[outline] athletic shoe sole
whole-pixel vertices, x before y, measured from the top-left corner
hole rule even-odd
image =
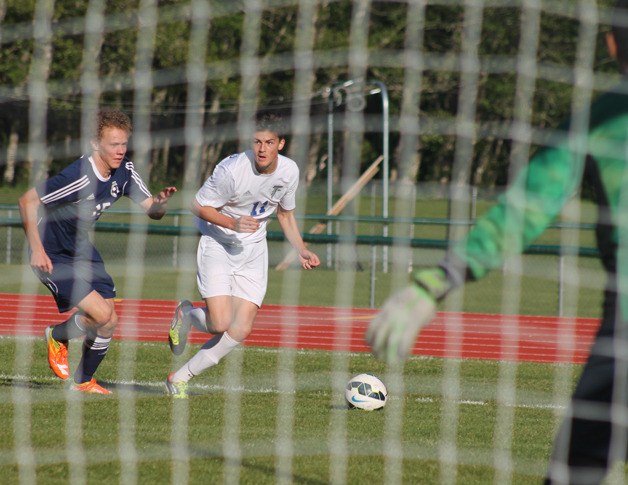
[[[108,395],[113,394],[109,390],[99,385],[95,379],[91,379],[90,381],[79,384],[74,384],[71,388],[72,390],[87,393],[95,394]]]
[[[183,307],[189,305],[191,308],[192,304],[187,300],[181,300],[175,310],[171,323],[168,336],[168,340],[170,348],[173,354],[177,355],[181,355],[185,349],[186,346],[189,329],[185,332],[181,330],[184,326],[183,321]],[[177,333],[176,334],[173,339],[173,333]]]

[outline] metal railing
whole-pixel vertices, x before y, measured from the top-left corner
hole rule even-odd
[[[375,307],[377,255],[377,248],[401,247],[446,250],[451,242],[445,239],[404,237],[357,234],[352,235],[304,232],[303,237],[306,242],[312,244],[349,244],[369,247],[370,286],[370,306]],[[198,229],[192,225],[180,223],[189,219],[190,213],[185,210],[168,212],[174,224],[164,224],[162,220],[156,223],[141,224],[126,222],[96,221],[95,232],[100,233],[129,234],[133,232],[151,235],[171,236],[172,266],[178,266],[180,237],[198,237]],[[309,214],[301,216],[304,220],[314,221],[330,224],[336,222],[369,223],[386,224],[438,225],[447,226],[454,224],[472,226],[475,222],[471,220],[451,220],[439,218],[399,218],[375,216],[331,216],[320,214]],[[6,228],[5,255],[5,264],[20,264],[24,240],[17,205],[0,204],[0,215],[3,211],[5,216],[0,216],[0,228]],[[599,251],[593,247],[568,246],[557,244],[533,244],[526,249],[525,254],[548,255],[559,257],[559,269],[564,267],[564,258],[568,256],[591,257],[599,257]],[[575,229],[589,231],[595,228],[594,224],[555,223],[549,227],[559,229]],[[563,271],[559,271],[559,304],[558,313],[562,315],[562,302],[566,284]],[[281,231],[268,230],[268,240],[274,242],[282,242],[286,239]],[[122,209],[109,209],[108,214],[131,215],[134,211]]]

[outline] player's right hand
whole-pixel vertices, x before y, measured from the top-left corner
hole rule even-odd
[[[299,253],[299,258],[301,265],[305,269],[314,269],[320,265],[320,261],[318,257],[315,253],[305,248]]]
[[[49,274],[52,273],[53,266],[52,262],[44,250],[40,251],[33,251],[31,255],[30,262],[31,267],[38,272]]]
[[[251,216],[243,216],[236,220],[234,229],[236,232],[251,233],[256,232],[259,227],[259,221]]]

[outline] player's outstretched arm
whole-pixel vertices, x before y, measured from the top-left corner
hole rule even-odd
[[[41,204],[39,196],[34,188],[31,188],[20,197],[18,204],[23,226],[31,251],[30,266],[37,270],[46,273],[51,273],[53,268],[52,262],[45,251],[40,237],[37,225],[38,209]]]
[[[392,364],[403,361],[410,352],[420,330],[434,319],[436,312],[436,302],[444,297],[452,287],[443,268],[438,267],[414,272],[412,283],[400,291],[392,295],[384,304],[381,310],[371,322],[366,334],[366,339],[376,356]]]
[[[305,269],[312,269],[320,265],[320,261],[317,255],[306,247],[299,230],[293,210],[288,211],[279,206],[277,207],[277,217],[283,232],[290,243],[298,255],[301,265]]]
[[[162,189],[157,195],[147,198],[142,204],[142,206],[149,217],[157,220],[162,218],[167,213],[167,204],[169,200],[177,191],[176,187],[169,186]]]

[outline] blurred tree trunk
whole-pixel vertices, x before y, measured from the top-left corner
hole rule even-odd
[[[166,181],[167,176],[171,141],[167,135],[159,134],[160,140],[155,139],[154,126],[151,126],[152,136],[152,142],[153,146],[151,156],[149,157],[147,170],[149,178],[152,182],[157,182],[162,183]],[[153,98],[151,102],[152,108],[155,112],[159,112],[159,107],[164,105],[169,97],[167,89],[156,89],[153,94]],[[164,126],[158,126],[157,130],[164,132],[168,125]]]
[[[216,164],[220,162],[219,158],[224,145],[224,137],[216,137],[212,142],[204,144],[204,148],[201,157],[201,171],[200,169],[201,179],[198,186],[212,173]],[[210,131],[215,129],[221,121],[219,114],[221,109],[221,99],[220,95],[216,95],[212,99],[207,118],[207,125],[210,129]]]
[[[307,186],[310,186],[312,182],[316,177],[319,170],[319,167],[323,161],[320,156],[323,136],[322,133],[314,133],[311,137],[305,169],[305,182]]]
[[[478,157],[478,164],[472,176],[472,185],[477,187],[483,185],[491,187],[495,185],[497,174],[495,168],[496,165],[495,160],[500,158],[504,143],[504,139],[492,139],[490,142],[485,144],[484,148]]]
[[[168,183],[168,174],[167,169],[170,156],[171,140],[168,136],[163,139],[161,147],[153,149],[150,161],[150,179],[154,182],[158,182],[161,184]]]
[[[421,162],[420,145],[418,137],[405,137],[401,136],[394,150],[394,158],[396,163],[392,164],[389,177],[391,183],[398,180],[404,182],[415,183],[419,174]],[[405,147],[403,143],[412,143],[412,147]]]
[[[15,179],[15,168],[16,158],[19,140],[19,134],[13,129],[14,127],[12,126],[10,134],[6,151],[6,165],[3,177],[4,182],[11,184]]]

